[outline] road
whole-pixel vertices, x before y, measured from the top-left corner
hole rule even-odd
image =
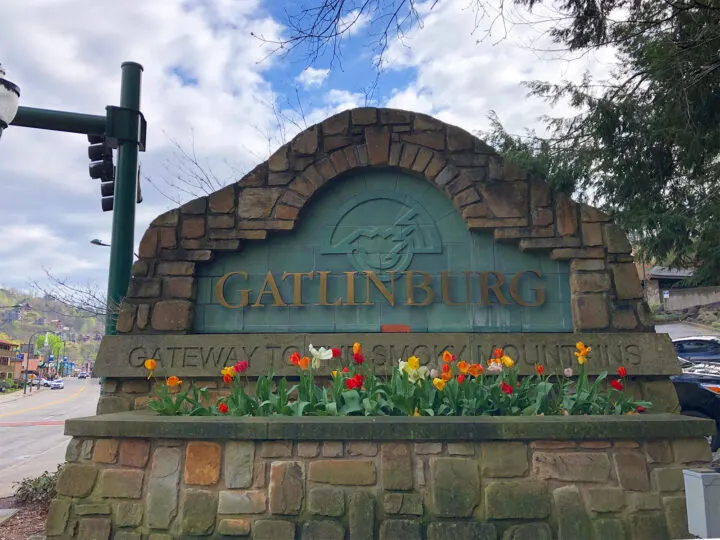
[[[36,389],[30,394],[24,395],[20,391],[7,395],[0,395],[0,438],[2,450],[0,454],[0,498],[10,496],[14,493],[12,483],[27,477],[37,476],[46,470],[53,471],[64,461],[65,451],[70,438],[64,435],[64,419],[94,415],[99,395],[98,379],[88,379],[66,378],[64,390]]]
[[[658,324],[655,328],[657,333],[666,333],[670,335],[671,339],[675,339],[685,337],[714,335],[720,337],[720,331],[710,329],[685,323],[671,323],[667,324]]]

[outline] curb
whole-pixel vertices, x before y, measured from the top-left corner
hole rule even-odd
[[[700,328],[711,331],[713,334],[717,334],[720,335],[720,329],[692,321],[681,321],[682,323],[691,325]]]

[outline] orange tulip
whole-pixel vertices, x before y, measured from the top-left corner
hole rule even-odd
[[[306,370],[309,368],[310,362],[310,358],[306,356],[301,358],[298,364],[298,365],[301,369]]]
[[[167,380],[166,383],[168,387],[176,387],[182,384],[182,380],[178,377],[173,375],[174,376],[170,376]]]
[[[460,361],[457,365],[458,369],[461,373],[462,374],[468,374],[470,369],[470,365],[468,362],[464,361]]]

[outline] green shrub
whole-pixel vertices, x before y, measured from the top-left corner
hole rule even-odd
[[[49,505],[56,494],[56,486],[58,477],[62,470],[63,465],[58,465],[57,471],[51,473],[46,471],[39,476],[34,478],[26,478],[13,484],[15,489],[14,496],[17,500],[25,504],[34,503]]]

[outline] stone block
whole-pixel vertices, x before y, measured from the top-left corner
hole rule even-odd
[[[386,514],[399,514],[423,516],[423,504],[421,495],[416,493],[400,493],[394,492],[392,493],[385,493],[383,497],[383,509]]]
[[[158,229],[151,227],[146,230],[141,240],[138,253],[141,258],[151,258],[155,257],[158,251]]]
[[[343,443],[340,441],[331,441],[322,443],[322,457],[343,457],[344,451]]]
[[[256,488],[260,487],[264,487],[266,484],[266,474],[267,464],[264,462],[259,462],[254,465],[253,478],[252,486]]]
[[[617,476],[621,487],[627,491],[646,491],[650,489],[646,460],[644,455],[638,452],[618,452],[613,457]]]
[[[479,502],[480,482],[477,463],[474,459],[462,458],[451,458],[439,457],[430,459],[430,490],[434,514],[443,517],[469,517]]]
[[[269,217],[275,204],[284,191],[282,188],[246,188],[241,190],[237,207],[237,215],[242,219],[259,219]]]
[[[180,210],[182,214],[190,214],[194,215],[205,214],[207,209],[207,197],[201,197],[190,201],[181,206]]]
[[[278,520],[274,519],[259,520],[254,522],[252,528],[252,540],[295,540],[295,524],[289,521]]]
[[[586,441],[578,443],[580,448],[589,449],[603,449],[612,447],[610,441]]]
[[[156,274],[163,276],[190,276],[194,275],[195,269],[195,263],[184,261],[170,261],[166,262],[159,262],[156,268]]]
[[[81,451],[82,440],[74,438],[68,443],[65,454],[65,462],[75,462],[79,460]],[[106,381],[105,384],[106,386],[109,382],[116,383],[113,381]],[[108,391],[103,386],[103,393]]]
[[[671,539],[684,539],[693,537],[688,530],[688,525],[686,503],[686,498],[683,496],[671,496],[663,498],[662,502],[668,530]]]
[[[606,269],[605,261],[602,259],[576,259],[571,261],[570,266],[570,272],[589,271],[601,271]]]
[[[113,540],[142,540],[142,536],[141,533],[132,531],[125,531],[121,530],[116,532],[113,537]]]
[[[655,492],[627,492],[626,495],[627,501],[630,512],[635,512],[645,510],[656,510],[661,508],[661,503],[660,494]]]
[[[302,540],[344,540],[345,536],[345,529],[343,525],[337,521],[325,520],[311,520],[302,524],[300,538]]]
[[[664,467],[651,470],[651,476],[653,488],[654,489],[661,492],[672,492],[684,490],[684,486],[683,467]]]
[[[150,445],[149,441],[141,439],[123,439],[120,444],[119,451],[119,464],[123,466],[142,468],[144,468],[147,462],[149,455]]]
[[[223,188],[209,196],[208,201],[210,211],[217,213],[229,213],[233,211],[235,206],[235,185],[230,185],[224,188]]]
[[[270,172],[281,172],[286,170],[289,168],[289,164],[288,155],[289,145],[285,144],[278,149],[274,154],[272,154],[268,160],[268,167]]]
[[[494,524],[473,522],[437,522],[428,524],[427,529],[427,540],[497,540],[497,532]]]
[[[88,496],[92,490],[97,476],[97,469],[91,465],[71,464],[67,464],[63,469],[57,481],[56,490],[58,494],[63,495],[82,498]]]
[[[269,489],[270,511],[273,514],[288,515],[297,515],[301,512],[304,495],[304,474],[303,463],[295,461],[277,462],[271,463]]]
[[[145,500],[147,526],[151,528],[162,529],[168,528],[176,513],[178,498],[178,486],[180,474],[181,453],[179,448],[161,447],[154,451]]]
[[[409,443],[383,443],[380,448],[381,463],[382,485],[385,490],[409,490],[413,488],[413,474],[411,452],[411,448]]]
[[[633,263],[623,263],[619,264],[614,264],[610,265],[614,278],[615,289],[617,293],[617,298],[623,300],[643,298],[643,290],[641,286],[638,274],[637,269]]]
[[[293,139],[291,143],[291,148],[294,153],[302,155],[312,155],[318,150],[318,131],[317,127],[312,127],[302,132]]]
[[[356,441],[352,441],[347,443],[346,447],[347,455],[350,456],[365,456],[372,457],[377,455],[378,451],[378,447],[377,443],[371,442]]]
[[[142,494],[144,474],[144,470],[126,469],[104,469],[100,471],[98,483],[98,492],[101,497],[108,498],[120,498],[137,499],[141,498]]]
[[[356,491],[348,494],[348,523],[350,540],[373,540],[374,536],[375,512],[375,498],[372,493],[365,491]]]
[[[662,440],[660,441],[647,441],[645,444],[645,450],[648,463],[658,463],[663,464],[672,462],[672,453],[669,441]]]
[[[308,509],[310,513],[318,515],[329,516],[343,516],[345,509],[345,499],[344,492],[341,488],[325,487],[317,487],[310,489],[308,495]]]
[[[340,485],[374,485],[376,482],[376,472],[374,462],[369,460],[348,460],[342,459],[338,460],[310,461],[308,475],[309,480],[313,482]]]
[[[601,513],[608,512],[613,512],[620,511],[625,505],[625,494],[623,489],[611,487],[594,487],[587,490],[587,499],[590,510]]]
[[[415,443],[415,447],[414,449],[416,455],[425,455],[438,454],[442,453],[442,442],[429,442],[427,443]]]
[[[600,223],[582,223],[581,229],[583,241],[583,244],[587,246],[598,246],[603,245],[602,227]]]
[[[324,135],[333,135],[345,133],[348,131],[350,122],[350,111],[344,111],[324,120],[321,125]]]
[[[98,439],[95,444],[92,458],[93,462],[110,464],[115,463],[117,457],[119,442],[117,439]]]
[[[129,289],[129,296],[133,298],[155,298],[160,296],[161,292],[161,280],[157,278],[134,277],[130,282]],[[129,308],[135,306],[128,306],[124,305],[123,308]]]
[[[70,509],[71,500],[67,499],[56,499],[51,502],[46,520],[46,532],[48,536],[58,536],[64,533],[68,521]]]
[[[85,518],[79,520],[76,540],[109,540],[111,529],[111,520],[108,518]]]
[[[184,239],[193,239],[202,238],[205,234],[205,221],[204,217],[184,217],[182,221],[181,230],[181,237]]]
[[[97,415],[109,414],[117,412],[127,411],[130,410],[130,401],[124,397],[118,396],[105,396],[101,395],[98,401],[97,411]]]
[[[172,535],[163,533],[152,533],[148,536],[148,540],[174,540],[174,538]]]
[[[163,293],[166,298],[194,298],[194,291],[195,279],[191,277],[173,277],[169,278],[163,279]]]
[[[319,443],[315,442],[297,442],[297,455],[300,457],[312,458],[317,456],[319,451]]]
[[[226,487],[231,488],[247,488],[252,485],[253,477],[253,468],[255,452],[255,442],[246,442],[230,441],[225,444],[224,469],[224,478]]]
[[[185,300],[169,300],[156,303],[153,307],[151,321],[151,325],[154,330],[161,331],[182,331],[187,330],[190,326],[193,314],[193,304]]]
[[[143,330],[146,328],[149,321],[150,313],[150,305],[146,304],[139,304],[138,307],[136,319],[137,329]]]
[[[236,536],[249,536],[251,529],[251,521],[247,519],[221,519],[218,524],[217,531],[218,535],[235,537]]]
[[[432,150],[441,151],[445,149],[445,135],[441,132],[411,132],[409,133],[401,133],[400,138],[403,142],[410,143],[432,149]]]
[[[572,236],[576,235],[578,231],[577,208],[577,204],[564,194],[557,194],[555,209],[557,230],[559,235],[564,236]]]
[[[113,524],[119,527],[132,527],[139,526],[142,522],[144,511],[142,503],[123,501],[113,503],[112,508]]]
[[[626,538],[625,528],[622,521],[616,518],[602,518],[593,520],[592,524],[593,540],[622,540]]]
[[[610,479],[611,466],[607,454],[592,452],[572,452],[560,454],[543,452],[534,452],[533,457],[533,475],[539,478],[549,478],[572,482],[578,481],[595,482],[606,482]]]
[[[112,512],[109,504],[101,503],[77,503],[74,507],[74,513],[77,515],[108,515]]]
[[[218,514],[256,514],[265,513],[267,506],[267,497],[264,490],[252,490],[248,491],[242,490],[224,490],[219,492],[219,497]]]
[[[183,504],[181,515],[181,530],[185,535],[196,536],[208,535],[212,532],[215,526],[216,515],[218,507],[218,493],[214,491],[191,488],[183,490],[182,496]]]
[[[672,441],[672,448],[675,462],[680,463],[686,463],[699,462],[708,463],[712,461],[712,455],[710,447],[704,438],[698,438],[696,439],[677,439]]]
[[[639,325],[632,306],[625,305],[621,306],[615,305],[612,310],[612,323],[614,328],[620,330],[631,330],[636,328]]]
[[[551,530],[547,523],[525,523],[527,524],[514,525],[506,529],[502,537],[502,540],[553,540],[553,535]]]
[[[666,377],[656,380],[651,380],[643,379],[639,382],[642,394],[642,398],[653,403],[653,411],[658,412],[679,412],[680,407],[676,391],[672,382]]]
[[[608,253],[614,254],[619,253],[623,254],[626,253],[631,253],[631,246],[624,231],[614,224],[604,224],[605,242],[607,247]]]
[[[369,162],[370,165],[382,165],[388,163],[390,142],[390,131],[385,127],[378,126],[376,127],[370,127],[365,129],[365,138]]]
[[[433,152],[425,148],[420,148],[416,157],[412,165],[412,169],[416,172],[422,173],[426,168],[430,162],[433,156]]]
[[[537,440],[530,443],[530,447],[534,450],[548,450],[569,449],[577,447],[577,443],[573,441],[553,440]]]
[[[572,310],[573,324],[576,330],[597,330],[607,328],[610,322],[607,300],[605,294],[581,294],[573,295],[571,300],[572,304]]]
[[[611,285],[609,275],[605,272],[592,272],[588,273],[570,273],[570,282],[571,292],[578,293],[603,292],[609,290]]]
[[[528,448],[526,443],[522,442],[483,442],[480,447],[480,469],[482,477],[510,477],[523,476],[528,473],[529,467]]]
[[[549,499],[545,482],[536,480],[515,480],[511,481],[499,481],[489,482],[484,491],[485,513],[486,519],[543,519],[549,516],[550,510]]]
[[[558,530],[557,535],[557,540],[577,540],[591,537],[590,521],[584,507],[581,495],[577,486],[573,485],[568,485],[554,489],[552,493],[554,504]]]
[[[629,516],[628,520],[628,524],[630,532],[630,537],[634,540],[669,540],[670,538],[664,515],[660,512],[649,512],[645,513],[639,513]]]
[[[448,442],[447,445],[448,455],[459,455],[470,456],[475,455],[475,449],[474,444],[470,443],[452,443]]]
[[[278,458],[291,457],[293,445],[292,441],[269,441],[267,442],[263,442],[261,448],[261,457],[266,458]]]
[[[411,520],[393,519],[382,521],[380,527],[379,540],[422,540],[422,535],[421,526],[419,522]]]
[[[199,441],[192,441],[187,444],[184,472],[184,480],[187,485],[213,485],[218,482],[220,474],[221,446],[215,443]]]

